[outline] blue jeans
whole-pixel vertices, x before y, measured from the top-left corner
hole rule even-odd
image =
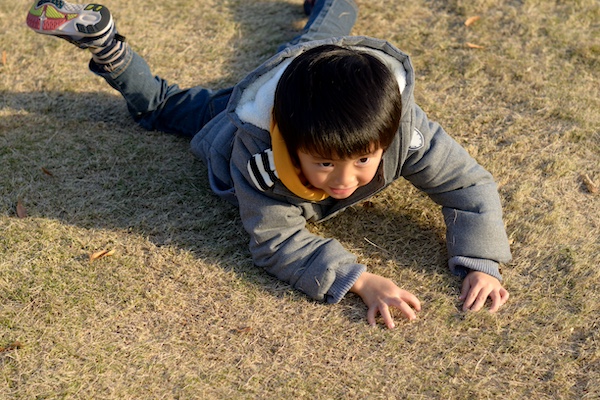
[[[102,77],[125,98],[129,112],[142,127],[149,130],[155,130],[192,137],[209,121],[225,109],[233,88],[214,91],[200,86],[182,90],[178,85],[169,85],[167,81],[152,74],[145,60],[128,47],[125,61],[122,67],[112,72],[105,72],[91,60],[90,65],[91,71]],[[358,10],[354,0],[317,0],[307,23],[298,37],[281,46],[279,50],[303,42],[341,36],[348,36],[356,20]]]

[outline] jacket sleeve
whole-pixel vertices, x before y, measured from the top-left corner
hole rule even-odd
[[[232,159],[231,171],[243,226],[250,236],[249,246],[255,265],[262,267],[269,273],[316,300],[337,303],[344,297],[366,267],[356,262],[356,257],[344,249],[338,241],[324,238],[311,234],[306,228],[306,221],[302,207],[289,203],[284,196],[268,195],[258,190],[251,182],[246,169],[246,163],[250,156],[243,147],[238,144],[238,149],[234,148],[235,155]]]
[[[415,127],[423,136],[423,145],[418,149],[409,151],[407,159],[402,168],[402,175],[417,187],[425,192],[437,203],[441,205],[446,227],[446,239],[449,258],[449,265],[453,273],[464,277],[469,270],[476,270],[484,272],[502,280],[498,264],[510,261],[511,257],[508,240],[502,219],[502,213],[499,195],[493,177],[436,123],[428,120],[425,114],[419,107],[415,105]]]

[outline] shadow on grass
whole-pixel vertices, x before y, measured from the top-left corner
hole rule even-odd
[[[248,2],[243,0],[234,6],[230,6],[233,17],[239,29],[239,35],[229,44],[233,50],[229,63],[231,69],[242,69],[243,74],[250,71],[275,54],[279,46],[290,41],[300,34],[301,30],[307,22],[307,17],[303,14],[302,4],[281,1],[273,2]]]

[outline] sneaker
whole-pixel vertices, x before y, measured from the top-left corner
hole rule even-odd
[[[28,13],[26,22],[29,27],[38,33],[56,36],[64,39],[82,48],[95,48],[102,47],[110,43],[116,35],[116,31],[113,19],[109,10],[105,6],[94,4],[77,5],[68,3],[62,0],[36,0]]]

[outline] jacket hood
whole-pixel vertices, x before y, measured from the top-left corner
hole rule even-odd
[[[268,129],[271,125],[271,113],[274,103],[274,96],[277,85],[283,73],[292,61],[301,52],[299,52],[281,61],[278,65],[274,65],[271,70],[258,77],[247,86],[242,93],[240,98],[235,107],[235,112],[239,117],[242,122],[253,124],[263,129]],[[348,47],[351,47],[372,54],[385,64],[395,75],[401,92],[406,88],[406,70],[399,61],[383,51],[358,45]],[[304,52],[307,48],[303,45]]]

